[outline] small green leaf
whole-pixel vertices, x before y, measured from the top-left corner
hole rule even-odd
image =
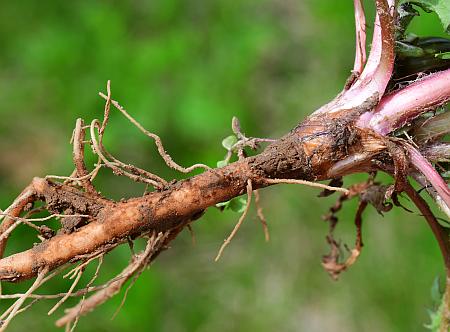
[[[442,295],[440,288],[440,277],[438,276],[436,276],[433,282],[433,284],[431,288],[431,297],[434,304],[439,304],[441,300],[442,296]]]
[[[247,198],[239,197],[237,197],[225,202],[217,203],[216,206],[218,208],[222,208],[223,210],[228,209],[232,210],[234,212],[241,213],[245,210],[247,202]]]
[[[438,332],[441,324],[442,316],[442,310],[443,308],[442,303],[438,310],[434,311],[428,309],[429,319],[430,317],[430,322],[429,324],[425,324],[424,327],[434,332]]]
[[[424,50],[420,47],[415,46],[410,44],[399,41],[396,41],[395,46],[397,54],[401,57],[420,57],[424,55]]]
[[[229,208],[230,202],[231,201],[225,201],[227,202],[222,202],[218,203],[215,205],[217,208],[221,208],[225,209]]]
[[[217,162],[217,167],[220,168],[228,165],[228,162],[225,160],[221,160]]]
[[[403,37],[408,26],[414,17],[419,16],[419,12],[410,4],[409,3],[405,3],[398,6],[398,24],[396,28],[395,35],[396,33],[396,40],[400,39]]]
[[[239,213],[240,213],[244,212],[247,203],[247,199],[242,197],[236,197],[238,198],[233,198],[230,202],[229,208],[233,211]]]
[[[450,52],[443,52],[445,53],[441,53],[435,54],[435,58],[436,57],[446,60],[449,60],[450,58]]]
[[[424,325],[425,328],[434,332],[440,331],[441,322],[443,317],[443,312],[444,306],[443,295],[441,291],[440,284],[440,279],[438,275],[434,280],[431,289],[431,296],[433,304],[433,309],[427,309],[427,314],[428,312],[430,322]]]
[[[435,1],[433,0],[418,0],[414,1],[408,0],[404,0],[400,1],[400,4],[406,3],[410,3],[415,5],[423,9],[424,11],[429,13],[433,11],[433,9],[430,3],[431,1]]]
[[[445,228],[450,228],[450,223],[448,221],[441,218],[436,218],[436,219],[439,224],[440,225]]]
[[[222,140],[222,145],[226,150],[230,151],[234,144],[236,144],[238,140],[237,139],[235,135],[231,135]]]

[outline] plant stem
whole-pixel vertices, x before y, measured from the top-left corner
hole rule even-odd
[[[386,135],[410,122],[415,118],[421,114],[440,105],[444,104],[450,100],[450,68],[430,75],[411,84],[409,86],[384,97],[374,111],[363,114],[357,124],[362,128],[370,128],[382,135]]]
[[[423,216],[427,221],[439,245],[444,261],[447,273],[450,278],[450,241],[448,229],[440,225],[435,216],[434,216],[427,203],[416,191],[409,183],[405,183],[405,187],[404,188],[406,193],[421,212]]]
[[[439,330],[441,332],[448,332],[450,325],[450,239],[448,230],[439,224],[426,202],[415,190],[409,183],[406,183],[404,189],[407,194],[420,211],[427,221],[439,245],[444,261],[446,269],[446,289],[442,301],[443,306],[442,313],[441,324]]]

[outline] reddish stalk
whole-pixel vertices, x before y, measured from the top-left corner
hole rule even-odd
[[[365,14],[363,6],[360,0],[354,0],[355,27],[356,39],[355,59],[354,62],[353,72],[357,75],[361,74],[364,68],[366,61],[366,25]]]
[[[386,135],[410,122],[419,115],[446,103],[450,100],[450,68],[430,75],[417,81],[402,89],[388,95],[384,97],[373,111],[363,114],[357,124],[362,128],[369,128],[383,135]]]
[[[414,189],[409,183],[405,183],[404,189],[408,196],[418,208],[426,220],[434,235],[438,243],[444,262],[446,269],[446,289],[442,300],[443,302],[443,307],[440,327],[439,331],[447,332],[450,326],[450,235],[448,230],[439,224],[426,202]]]
[[[331,113],[345,111],[359,107],[375,99],[377,103],[383,95],[387,85],[392,75],[394,64],[395,55],[394,50],[394,28],[393,17],[390,10],[394,4],[395,0],[376,0],[376,6],[377,12],[374,27],[373,39],[370,53],[363,71],[350,88],[339,95],[332,101],[322,107],[312,114],[325,113]],[[358,50],[355,59],[355,64],[360,65]],[[362,39],[360,43],[357,42],[357,48],[361,47]],[[361,13],[359,10],[357,18],[361,19]],[[356,35],[362,35],[358,30]]]
[[[423,174],[432,185],[440,197],[444,201],[448,208],[450,208],[450,190],[447,184],[435,169],[433,165],[424,157],[411,145],[407,144],[406,147],[409,153],[410,160],[412,165]]]
[[[445,263],[447,273],[450,277],[450,247],[449,234],[446,228],[445,228],[439,224],[426,202],[416,191],[409,183],[405,183],[404,189],[406,193],[417,207],[420,211],[426,220],[432,231],[437,241]]]

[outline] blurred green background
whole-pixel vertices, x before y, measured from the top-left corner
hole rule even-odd
[[[352,1],[300,0],[230,0],[78,1],[23,1],[2,2],[0,13],[0,207],[5,208],[33,177],[49,174],[68,175],[72,172],[70,138],[77,116],[89,121],[102,116],[103,102],[96,92],[105,91],[106,81],[111,79],[113,96],[149,130],[161,136],[166,148],[176,161],[183,165],[202,162],[212,166],[225,155],[220,141],[230,134],[232,115],[239,117],[244,132],[250,136],[277,138],[287,132],[303,118],[339,92],[353,64],[354,38]],[[364,237],[365,246],[360,260],[335,283],[321,268],[320,259],[328,250],[325,241],[328,226],[320,219],[336,198],[318,199],[317,190],[296,186],[277,186],[261,192],[272,240],[266,244],[253,210],[219,263],[212,262],[219,247],[238,219],[238,214],[211,209],[195,226],[196,246],[187,232],[181,235],[130,290],[125,304],[115,319],[111,319],[123,296],[123,292],[78,323],[79,331],[423,331],[431,301],[429,293],[433,279],[443,271],[440,254],[426,223],[419,216],[397,209],[382,217],[370,207],[365,214]],[[120,159],[153,171],[169,179],[182,177],[165,167],[152,143],[114,110],[105,138],[106,147]],[[62,309],[49,318],[46,314],[55,301],[43,301],[17,317],[9,331],[52,331]],[[116,199],[141,195],[145,187],[103,171],[95,183],[103,194]],[[125,246],[108,256],[98,282],[107,280],[127,264],[130,252]],[[357,202],[349,202],[342,213],[337,237],[352,246],[354,240],[353,217]],[[436,16],[431,13],[415,21],[410,30],[420,35],[440,35],[442,30]],[[32,229],[20,228],[10,242],[9,254],[36,240]],[[56,280],[42,288],[41,293],[53,293],[66,290],[69,282]],[[20,291],[27,285],[3,285],[5,292]],[[363,180],[366,176],[357,176],[350,180]],[[76,304],[75,300],[68,300],[66,306]],[[11,302],[1,301],[2,309]]]

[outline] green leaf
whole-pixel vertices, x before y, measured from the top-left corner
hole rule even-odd
[[[441,53],[435,54],[435,58],[436,57],[446,60],[449,60],[450,58],[450,52],[443,52],[445,53]]]
[[[237,197],[239,198],[233,198],[230,202],[229,208],[233,211],[239,213],[240,213],[244,212],[247,203],[247,199],[242,197]]]
[[[448,221],[441,218],[436,218],[436,219],[439,224],[440,225],[445,228],[450,228],[450,223]]]
[[[446,32],[450,34],[450,0],[422,0],[414,1],[402,0],[399,4],[410,3],[416,5],[420,7],[427,12],[436,12]]]
[[[217,162],[217,167],[220,168],[228,165],[228,162],[225,160],[221,160]]]
[[[396,40],[402,39],[408,26],[414,17],[419,16],[420,16],[418,11],[410,4],[409,3],[405,3],[398,6],[398,25],[395,32],[396,36]]]
[[[436,332],[440,331],[441,322],[443,317],[443,312],[444,306],[443,295],[441,291],[440,284],[440,279],[438,275],[434,280],[431,289],[431,296],[433,304],[434,310],[427,309],[430,321],[429,323],[424,325],[424,327],[432,331]]]
[[[442,295],[440,288],[440,277],[438,276],[436,276],[433,282],[433,284],[431,288],[431,297],[434,304],[439,304],[441,300],[442,296]]]
[[[424,327],[434,332],[438,332],[441,324],[442,318],[443,305],[441,303],[441,305],[437,311],[427,310],[429,315],[430,321],[430,323],[429,324],[425,324]]]
[[[397,54],[401,57],[420,57],[424,55],[424,50],[420,47],[415,46],[410,44],[399,41],[396,41],[395,44]]]
[[[450,0],[440,0],[435,2],[437,2],[437,3],[434,7],[435,12],[436,12],[440,19],[446,32],[450,34]]]
[[[229,209],[233,211],[234,212],[240,213],[244,212],[245,209],[247,204],[247,198],[240,197],[236,197],[228,201],[219,203],[216,204],[216,207],[224,209]]]
[[[439,327],[441,323],[441,315],[434,314],[429,316],[431,321],[429,324],[425,324],[424,327],[429,330],[434,332],[438,332],[439,331]]]
[[[399,3],[401,4],[406,3],[410,3],[415,5],[423,9],[424,11],[429,13],[434,11],[431,5],[430,6],[430,2],[435,2],[435,0],[421,0],[413,1],[407,0],[403,0]]]
[[[225,202],[221,202],[216,204],[217,209],[218,208],[222,208],[225,209],[229,208],[230,202],[231,201],[227,201]]]
[[[237,139],[235,135],[231,135],[222,140],[222,145],[226,150],[230,151],[234,144],[236,144],[238,140]]]

